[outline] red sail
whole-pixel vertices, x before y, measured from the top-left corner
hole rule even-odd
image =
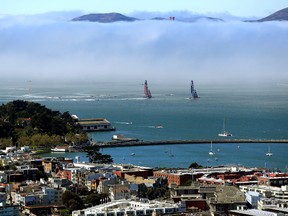
[[[152,95],[148,87],[147,80],[145,80],[144,87],[144,96],[147,98],[151,98],[152,96]]]

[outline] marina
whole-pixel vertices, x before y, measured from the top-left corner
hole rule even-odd
[[[232,164],[236,166],[240,164],[247,167],[259,167],[273,169],[277,168],[285,172],[287,168],[287,159],[286,154],[288,146],[282,143],[271,143],[271,152],[273,152],[273,156],[266,156],[268,143],[243,143],[239,144],[235,143],[226,144],[218,143],[213,143],[213,149],[214,155],[209,155],[210,147],[210,143],[204,144],[195,144],[190,145],[188,144],[161,145],[131,146],[114,147],[108,148],[100,148],[100,152],[103,154],[108,154],[112,156],[114,163],[123,164],[132,164],[140,166],[156,167],[187,168],[191,163],[196,162],[204,167],[230,165]],[[57,156],[61,157],[61,156],[74,159],[76,162],[76,157],[79,158],[80,162],[87,162],[88,160],[85,152],[67,152],[65,153],[57,153]],[[55,153],[45,153],[45,154],[38,155],[42,157],[55,157]]]

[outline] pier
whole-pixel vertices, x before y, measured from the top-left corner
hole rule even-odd
[[[284,144],[288,144],[288,139],[226,139],[220,140],[222,139],[219,139],[215,140],[170,140],[150,141],[131,141],[127,142],[115,141],[100,143],[93,143],[103,149],[104,148],[121,147],[138,146],[159,145],[168,145],[187,144],[208,144],[212,143],[231,144],[231,143],[244,144],[251,143],[256,144],[271,143]]]

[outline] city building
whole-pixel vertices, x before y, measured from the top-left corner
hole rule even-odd
[[[75,122],[81,127],[82,130],[87,131],[108,131],[115,130],[115,129],[107,119],[103,118],[92,118],[90,119],[79,119]]]
[[[272,198],[282,200],[288,202],[288,185],[287,185],[280,187],[260,185],[242,185],[239,187],[241,191],[245,192],[252,191],[260,193],[262,196],[268,198]]]
[[[9,205],[4,203],[0,203],[0,215],[3,216],[20,216],[20,210],[19,205]]]
[[[175,171],[169,171],[163,170],[161,171],[157,171],[153,172],[153,177],[158,178],[167,178],[168,182],[169,187],[170,186],[174,184],[178,186],[183,184],[187,182],[192,180],[192,174],[190,173],[183,173]]]
[[[143,202],[128,200],[117,200],[85,209],[74,211],[72,212],[72,216],[126,216],[124,215],[131,216],[140,216],[145,215],[150,216],[154,213],[155,214],[172,214],[184,212],[187,208],[181,203],[176,203],[178,204],[172,203],[163,202],[149,201]]]

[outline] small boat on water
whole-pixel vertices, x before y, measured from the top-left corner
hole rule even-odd
[[[164,128],[163,127],[163,125],[156,125],[155,128],[160,129]]]
[[[53,148],[52,147],[51,152],[68,152],[69,150],[69,146],[57,146]]]
[[[268,153],[267,151],[266,156],[273,156],[273,154],[270,150],[270,145],[268,145]]]
[[[226,130],[226,119],[224,119],[222,132],[218,134],[218,136],[225,137],[230,137],[233,135],[231,133]]]
[[[194,89],[194,84],[192,79],[191,82],[191,98],[195,99],[199,98],[199,97],[195,88]]]
[[[147,79],[146,81],[145,79],[144,88],[144,97],[147,98],[152,98],[152,95],[148,87]]]
[[[125,135],[119,134],[115,134],[112,136],[112,140],[117,141],[121,141],[125,142],[132,141],[139,141],[139,139],[135,138],[131,138],[123,136]]]
[[[210,149],[209,155],[212,155],[210,156],[215,155],[215,152],[213,152],[213,145],[211,140]]]

